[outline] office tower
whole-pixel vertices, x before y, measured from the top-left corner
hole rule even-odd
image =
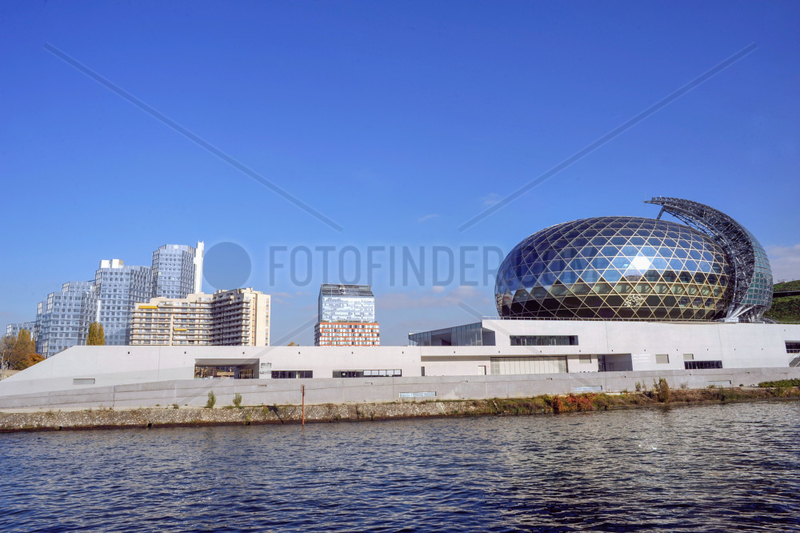
[[[86,332],[88,328],[86,308],[92,306],[92,282],[68,282],[63,284],[60,292],[49,293],[45,300],[38,304],[35,329],[36,333],[36,351],[45,357],[49,357],[72,346],[85,344]]]
[[[315,346],[376,346],[380,345],[379,336],[379,325],[375,320],[375,300],[370,285],[350,285],[322,284],[320,291],[318,305],[318,322],[315,328]]]
[[[151,297],[178,298],[185,298],[188,294],[201,292],[202,278],[204,242],[197,242],[197,248],[187,245],[167,244],[160,247],[152,253],[152,286]]]
[[[136,303],[149,301],[152,293],[152,277],[151,268],[143,266],[125,266],[122,260],[113,259],[111,260],[102,260],[95,276],[95,289],[92,295],[96,308],[94,320],[99,322],[103,325],[106,345],[126,345],[128,338],[127,332],[130,315]]]
[[[131,316],[130,327],[130,345],[170,345],[269,346],[270,296],[251,289],[237,289],[228,291],[218,291],[212,295],[200,293],[178,299],[154,298],[148,303],[136,304]]]

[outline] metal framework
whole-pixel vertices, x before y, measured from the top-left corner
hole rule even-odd
[[[707,234],[722,246],[727,254],[734,270],[730,279],[734,283],[733,297],[725,317],[725,321],[751,322],[759,322],[763,320],[763,314],[772,304],[772,274],[764,249],[749,231],[729,216],[706,205],[684,199],[664,197],[655,197],[645,203],[661,206],[660,218],[665,211],[687,224]]]

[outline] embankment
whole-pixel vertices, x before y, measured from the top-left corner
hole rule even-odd
[[[672,406],[716,402],[777,400],[800,400],[800,387],[780,385],[775,387],[753,388],[712,388],[697,390],[656,390],[617,394],[587,394],[545,395],[528,398],[440,401],[310,405],[305,407],[305,422],[312,423],[348,421],[353,422],[412,418],[481,416],[509,416],[536,415],[660,406]],[[0,412],[0,432],[164,427],[228,425],[296,424],[302,422],[303,408],[296,405],[285,405],[214,408],[181,407],[175,406],[130,409],[48,410],[29,410],[18,412]]]

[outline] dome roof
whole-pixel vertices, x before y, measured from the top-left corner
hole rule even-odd
[[[724,249],[706,234],[688,226],[668,221],[636,217],[597,217],[558,224],[542,230],[526,238],[509,253],[498,270],[495,288],[496,304],[500,316],[512,318],[586,318],[652,320],[712,320],[724,317],[732,298],[731,261]]]

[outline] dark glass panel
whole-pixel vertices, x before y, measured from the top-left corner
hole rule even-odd
[[[599,296],[595,296],[587,296],[584,300],[584,304],[588,307],[595,308],[599,307],[603,305],[603,300]]]
[[[547,290],[542,287],[537,287],[533,289],[531,293],[534,298],[540,301],[544,299],[548,294]]]
[[[550,289],[550,294],[554,296],[563,296],[569,292],[567,288],[561,283],[557,281]]]
[[[615,314],[613,310],[608,308],[602,308],[598,309],[597,313],[599,317],[605,319],[609,319],[614,318]]]
[[[647,272],[646,270],[644,277],[647,281],[654,282],[659,280],[660,279],[660,275],[658,271],[654,270],[648,270]]]
[[[646,305],[650,306],[651,307],[656,307],[660,305],[661,303],[661,298],[655,295],[652,295],[647,297],[645,301]]]
[[[612,291],[612,287],[608,283],[600,282],[596,284],[595,284],[593,288],[593,291],[599,294],[607,294],[611,292]]]
[[[621,308],[617,310],[617,316],[621,318],[632,318],[634,315],[634,311],[630,309],[626,308]]]
[[[590,293],[590,288],[587,284],[583,283],[575,283],[571,288],[572,292],[577,295],[584,295]]]
[[[619,283],[614,286],[614,290],[616,293],[623,294],[627,294],[631,292],[632,292],[633,288],[632,287],[629,283]]]

